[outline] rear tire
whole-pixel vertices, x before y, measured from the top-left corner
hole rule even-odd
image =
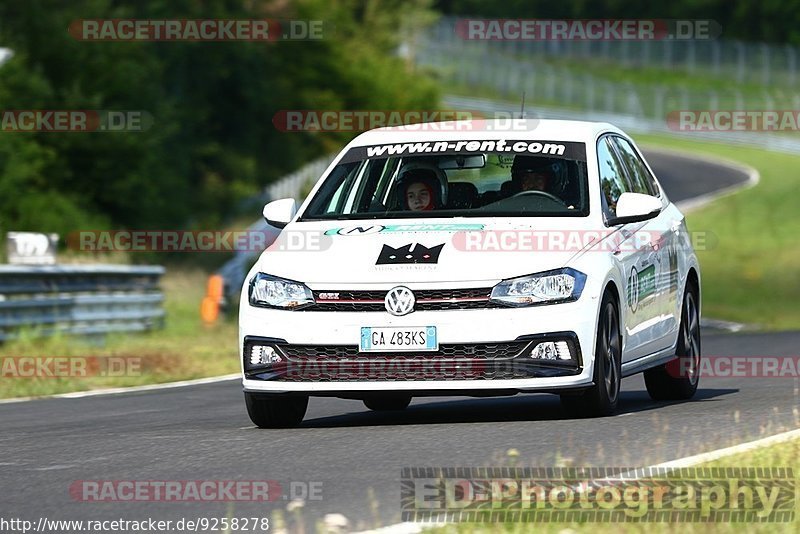
[[[368,398],[363,401],[366,407],[374,411],[398,411],[406,409],[412,400],[411,396],[405,395],[399,395],[397,396],[383,396]]]
[[[618,310],[614,298],[607,292],[603,298],[600,308],[596,342],[593,380],[594,384],[591,388],[578,395],[561,395],[561,404],[568,413],[575,417],[594,417],[611,415],[616,411],[621,384],[621,340]]]
[[[284,428],[297,426],[304,418],[308,404],[308,396],[279,397],[245,392],[245,402],[248,414],[252,422],[260,428]]]
[[[693,397],[698,387],[701,352],[701,341],[696,291],[694,287],[688,285],[684,294],[676,353],[678,358],[667,363],[644,372],[645,383],[648,393],[653,400],[686,400]]]

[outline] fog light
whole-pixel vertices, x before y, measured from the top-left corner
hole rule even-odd
[[[250,364],[254,366],[271,364],[280,362],[282,360],[281,356],[277,353],[273,347],[269,346],[264,346],[256,345],[252,347],[249,358]]]
[[[568,343],[565,341],[551,342],[553,341],[539,342],[531,352],[530,357],[534,359],[551,360],[570,360],[572,357]]]

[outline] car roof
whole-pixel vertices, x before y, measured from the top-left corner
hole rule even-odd
[[[565,141],[593,143],[601,133],[612,132],[628,137],[622,130],[607,122],[545,119],[512,119],[495,119],[487,120],[477,119],[464,121],[435,122],[396,127],[378,128],[362,133],[350,142],[349,147],[377,145],[401,142],[501,139],[518,140],[536,140]]]

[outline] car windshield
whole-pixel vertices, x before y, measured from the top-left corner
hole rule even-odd
[[[588,216],[589,202],[585,144],[572,142],[493,140],[469,141],[465,140],[378,145],[351,148],[328,175],[299,220],[345,220],[432,217],[483,217],[487,216],[534,217],[538,216],[561,217]]]

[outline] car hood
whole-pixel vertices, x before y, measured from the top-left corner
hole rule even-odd
[[[499,219],[439,219],[302,222],[289,224],[258,260],[257,269],[272,275],[303,282],[315,289],[336,284],[436,283],[481,281],[490,282],[566,266],[571,258],[598,240],[590,230],[588,218],[566,218],[562,217],[519,220]]]

